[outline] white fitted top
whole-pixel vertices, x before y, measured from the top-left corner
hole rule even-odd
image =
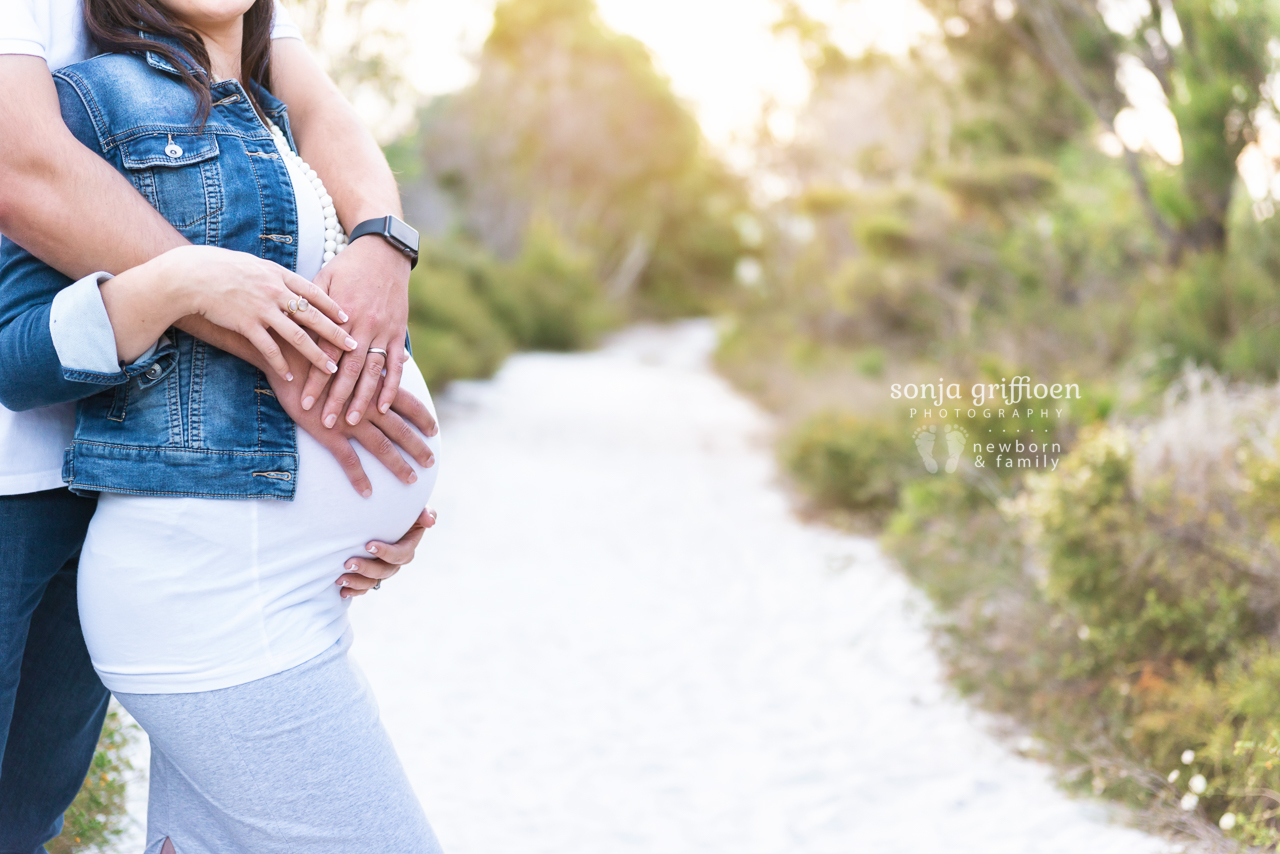
[[[341,599],[336,582],[348,557],[364,554],[368,540],[398,541],[413,524],[432,492],[438,465],[424,470],[412,462],[420,480],[405,486],[363,448],[356,447],[374,491],[370,500],[358,495],[333,457],[309,435],[298,429],[299,474],[294,501],[238,500],[102,495],[82,553],[79,574],[80,616],[92,662],[109,690],[127,693],[186,693],[224,688],[272,675],[309,660],[337,641],[348,628],[347,609],[352,601]],[[287,158],[300,220],[298,273],[310,279],[320,270],[325,224],[317,196],[295,164]],[[402,386],[432,406],[425,381],[413,361],[406,364]],[[439,451],[439,436],[427,440],[434,453]]]

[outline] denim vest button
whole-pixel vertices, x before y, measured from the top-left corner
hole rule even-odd
[[[170,143],[165,149],[166,155],[175,159],[182,156],[184,150],[174,143]]]
[[[145,376],[149,379],[153,380],[158,378],[162,371],[161,366],[157,363],[148,368],[145,372]]]

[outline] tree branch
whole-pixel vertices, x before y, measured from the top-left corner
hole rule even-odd
[[[1114,120],[1120,108],[1104,95],[1093,92],[1088,85],[1085,74],[1051,4],[1054,0],[1020,0],[1040,47],[1039,53],[1060,78],[1064,80],[1089,107],[1107,131],[1114,134]],[[1175,258],[1181,253],[1181,238],[1177,231],[1165,220],[1154,203],[1146,177],[1142,171],[1137,155],[1126,147],[1125,154],[1126,167],[1134,184],[1145,214],[1160,237],[1167,245],[1171,256]],[[1110,63],[1114,73],[1115,59],[1111,56]]]

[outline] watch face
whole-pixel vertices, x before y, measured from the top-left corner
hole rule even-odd
[[[416,253],[419,249],[419,236],[417,231],[397,218],[388,216],[387,221],[388,236]]]

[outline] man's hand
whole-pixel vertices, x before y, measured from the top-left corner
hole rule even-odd
[[[321,403],[324,424],[357,423],[370,409],[377,393],[377,410],[386,414],[396,397],[403,362],[408,310],[407,291],[410,262],[382,238],[370,236],[352,242],[315,279],[353,318],[349,331],[360,344],[359,349],[342,357],[327,399],[322,396],[328,378],[318,371],[308,378],[303,397],[308,409]],[[395,179],[378,144],[303,44],[295,39],[278,39],[273,43],[272,64],[273,92],[289,106],[294,137],[302,156],[323,178],[342,224],[349,232],[366,219],[403,214]],[[387,357],[366,358],[369,346],[387,351]]]
[[[314,282],[347,310],[352,319],[346,328],[359,345],[356,349],[345,353],[332,345],[320,344],[338,365],[338,371],[332,378],[319,368],[311,369],[302,393],[303,408],[309,410],[321,400],[327,383],[329,392],[323,400],[321,423],[332,428],[340,419],[351,425],[358,424],[378,393],[377,412],[387,413],[396,397],[406,356],[404,344],[408,320],[409,260],[381,238],[370,235],[354,242],[322,269]],[[371,347],[387,351],[386,356],[368,351]]]
[[[382,581],[395,575],[402,566],[412,561],[419,543],[426,529],[433,527],[437,518],[436,511],[427,506],[422,512],[413,526],[405,536],[395,544],[386,544],[376,540],[368,543],[367,550],[372,557],[353,557],[346,562],[347,573],[340,576],[336,583],[341,587],[340,596],[346,599],[362,595]]]
[[[404,483],[416,483],[417,475],[398,450],[402,449],[424,468],[434,464],[434,456],[418,431],[427,436],[434,436],[438,429],[434,418],[425,404],[407,391],[399,390],[391,408],[386,413],[372,412],[369,418],[355,425],[341,423],[334,429],[326,429],[322,424],[320,410],[303,411],[297,384],[282,381],[269,374],[268,379],[285,412],[305,431],[314,438],[337,459],[356,491],[368,499],[372,494],[372,486],[351,443],[356,440]],[[301,373],[307,366],[305,358],[291,348],[285,348],[285,355],[295,373]]]

